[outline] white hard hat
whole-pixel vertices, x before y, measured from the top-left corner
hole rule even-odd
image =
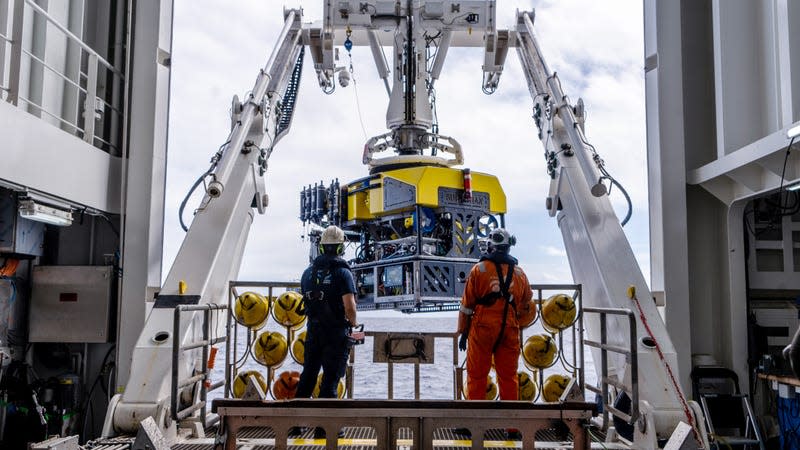
[[[343,244],[345,241],[345,235],[342,229],[336,226],[331,225],[326,228],[323,232],[321,236],[320,244],[324,245],[333,244]]]
[[[487,237],[488,243],[494,246],[512,246],[516,244],[516,238],[503,228],[498,228],[491,231]]]

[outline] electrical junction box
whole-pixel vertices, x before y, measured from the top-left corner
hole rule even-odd
[[[114,282],[113,266],[36,266],[33,268],[31,301],[29,319],[29,342],[103,343],[111,341],[110,324]]]
[[[42,256],[45,227],[43,223],[26,219],[19,216],[16,197],[13,191],[5,189],[0,189],[0,253],[5,253],[36,257]]]
[[[432,334],[427,334],[408,332],[394,332],[390,333],[381,332],[373,334],[373,362],[380,363],[407,363],[434,364],[435,346],[435,338]]]

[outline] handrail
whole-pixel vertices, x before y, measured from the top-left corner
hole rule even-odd
[[[47,109],[31,100],[23,96],[19,96],[18,100],[23,102],[35,108],[41,112],[65,125],[66,125],[74,129],[74,131],[82,134],[86,132],[83,129],[69,121],[51,112],[47,111]]]
[[[557,334],[560,340],[558,360],[577,382],[581,390],[586,389],[584,372],[583,335],[583,314],[579,312],[575,318],[574,326],[570,327],[572,335],[572,351],[565,349],[563,332]],[[232,397],[233,374],[242,367],[251,355],[249,346],[255,336],[248,328],[246,338],[248,347],[241,356],[237,351],[240,337],[239,328],[234,322],[233,315],[229,313],[227,317],[230,338],[226,342],[225,397]],[[452,341],[453,354],[452,358],[454,382],[453,400],[462,399],[463,389],[462,377],[464,369],[458,349],[458,333],[445,332],[423,333],[407,331],[380,330],[382,331],[366,331],[366,337],[374,337],[380,335],[423,335],[435,343],[439,339],[446,339]],[[233,311],[235,299],[246,290],[254,289],[260,292],[267,291],[266,296],[271,298],[275,289],[295,289],[300,287],[300,282],[254,281],[229,281],[228,306]],[[570,291],[575,299],[578,310],[582,312],[582,284],[532,284],[531,288],[540,300],[544,291]],[[353,390],[352,379],[352,371],[355,367],[355,354],[351,351],[345,377],[348,397],[352,398]],[[420,387],[419,362],[410,358],[401,363],[414,365],[414,397],[419,399]],[[387,360],[387,386],[389,398],[393,396],[393,366],[399,362]],[[287,329],[287,342],[291,343],[293,332]],[[273,375],[272,368],[268,368],[268,380],[272,381]],[[543,385],[543,371],[539,371],[539,385]],[[434,350],[426,348],[426,353]]]
[[[47,111],[47,109],[25,97],[21,96],[17,99],[35,108],[48,116],[73,129],[74,133],[78,133],[85,135],[86,131],[73,123],[51,112]],[[96,135],[92,138],[116,150],[119,150],[118,146]],[[8,89],[0,86],[0,90],[8,91]]]
[[[597,389],[593,387],[587,386],[588,389],[601,395],[603,406],[603,426],[606,430],[608,426],[608,413],[610,412],[632,425],[640,418],[639,403],[638,372],[637,333],[636,316],[632,310],[623,308],[584,307],[582,312],[589,313],[595,313],[600,315],[600,326],[601,342],[584,339],[584,344],[601,350],[601,388]],[[607,324],[606,315],[626,316],[628,320],[629,336],[629,349],[607,344]],[[621,382],[609,379],[608,374],[608,351],[624,355],[631,361],[631,386],[626,386]],[[630,393],[631,399],[631,412],[628,414],[608,404],[609,396],[609,384]]]
[[[459,367],[458,338],[458,333],[452,332],[429,332],[391,331],[366,331],[365,336],[374,338],[385,335],[389,336],[406,337],[421,335],[431,338],[433,342],[433,348],[425,349],[431,352],[435,352],[435,341],[438,339],[446,339],[452,341],[453,350],[453,358],[452,363],[454,371],[453,373],[454,391],[454,400],[457,400],[461,389],[461,383]],[[393,399],[394,393],[394,364],[413,364],[414,399],[420,400],[420,363],[418,360],[413,362],[405,362],[386,360],[387,368],[387,394],[389,400]],[[348,398],[352,398],[353,391],[352,378],[352,374],[348,372],[349,379],[346,381],[348,390]],[[355,352],[351,351],[349,357],[350,365],[354,367],[355,361]],[[375,344],[373,340],[373,353]]]
[[[536,404],[520,402],[451,401],[345,400],[295,400],[276,402],[219,399],[212,402],[212,411],[219,415],[220,423],[215,440],[216,449],[235,450],[245,443],[244,428],[271,428],[275,438],[264,442],[279,450],[298,445],[297,441],[288,439],[289,429],[294,426],[320,427],[325,431],[326,439],[325,449],[337,448],[337,431],[346,428],[359,428],[367,432],[366,437],[360,439],[365,447],[386,450],[398,448],[431,449],[436,436],[444,430],[467,429],[472,441],[472,448],[484,448],[490,430],[514,428],[521,432],[523,441],[519,443],[523,448],[552,447],[584,450],[590,448],[590,437],[587,424],[597,409],[595,404],[583,402],[567,402],[556,404]],[[553,427],[553,420],[561,421],[573,435],[572,443],[537,442],[537,431]],[[246,444],[255,445],[255,439],[250,439]]]
[[[22,48],[22,52],[27,55],[33,60],[37,62],[41,65],[72,85],[79,90],[82,94],[87,94],[87,90],[74,81],[64,74],[57,69],[49,65],[44,61],[32,53]]]
[[[227,334],[212,339],[210,315],[213,312],[227,310],[227,305],[221,304],[204,304],[200,305],[179,305],[174,308],[173,346],[172,355],[171,392],[171,405],[170,412],[173,420],[179,421],[188,418],[196,411],[201,410],[201,417],[205,422],[207,393],[225,385],[220,382],[209,384],[209,378],[210,370],[207,364],[209,357],[209,347],[217,343],[228,341]],[[181,324],[181,316],[182,312],[203,312],[202,339],[198,341],[193,341],[182,345],[178,338]],[[197,349],[202,347],[202,358],[203,370],[196,374],[180,379],[180,355],[184,352]],[[180,410],[180,389],[199,383],[200,389],[198,401]]]
[[[96,51],[86,44],[83,40],[76,36],[59,22],[53,18],[43,9],[32,0],[25,0],[25,3],[33,8],[37,12],[43,16],[49,22],[71,39],[78,43],[86,52],[93,55],[107,68],[119,76],[124,80],[124,74],[118,70],[101,56]]]
[[[107,126],[125,114],[121,111],[124,98],[125,74],[102,56],[80,37],[75,34],[54,15],[50,15],[47,10],[32,0],[18,0],[13,3],[13,11],[9,11],[12,28],[10,35],[0,34],[0,45],[10,45],[10,59],[7,74],[0,74],[3,94],[0,98],[18,108],[23,101],[36,110],[28,110],[41,118],[42,113],[57,120],[63,131],[83,139],[88,144],[110,153],[118,153],[123,143],[117,129],[111,129]],[[25,47],[23,38],[26,26],[25,13],[33,14],[37,19],[41,17],[57,31],[59,37],[63,36],[66,43],[76,47],[77,53],[62,63],[55,63]],[[21,80],[35,72],[42,71],[55,75],[52,83],[64,89],[70,95],[63,100],[70,102],[64,111],[48,111],[48,107],[31,100],[33,94],[24,99],[20,87]],[[23,58],[30,62],[30,67],[26,69],[22,65]],[[97,97],[106,81],[106,91]],[[81,69],[85,60],[86,72]],[[41,90],[48,87],[44,85],[36,88]],[[70,68],[76,64],[75,72]]]

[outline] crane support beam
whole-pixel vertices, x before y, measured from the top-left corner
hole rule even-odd
[[[636,258],[608,197],[605,183],[612,181],[594,147],[588,143],[583,133],[582,102],[575,106],[569,104],[557,75],[548,69],[534,34],[532,12],[519,12],[517,22],[516,47],[534,104],[534,116],[545,151],[551,183],[547,205],[550,215],[557,217],[574,279],[582,284],[585,307],[626,308],[636,312],[637,319],[639,375],[639,396],[649,406],[658,438],[668,438],[681,420],[685,421],[683,392],[675,380],[679,380],[676,353],[663,321],[658,312]],[[631,366],[623,355],[616,358],[609,358],[609,377],[629,383]],[[608,343],[628,348],[630,338],[623,323],[610,322],[607,328],[609,332]],[[597,317],[586,316],[585,321],[589,339],[599,341],[601,328]],[[630,285],[635,288],[631,297],[626,291]],[[599,360],[599,351],[593,350],[595,360]],[[659,355],[656,345],[660,348],[664,360]],[[650,333],[653,339],[642,339]],[[642,448],[649,448],[644,442]]]
[[[264,179],[268,159],[276,139],[281,115],[282,93],[289,85],[302,45],[301,11],[291,10],[285,14],[285,24],[270,58],[258,75],[251,93],[241,103],[235,98],[232,110],[232,124],[230,136],[212,161],[212,166],[203,177],[209,181],[207,190],[160,292],[151,309],[132,356],[134,362],[126,389],[108,410],[105,429],[112,429],[118,432],[135,432],[141,420],[149,416],[156,418],[159,426],[168,434],[175,426],[165,411],[170,401],[170,379],[173,341],[179,339],[182,346],[194,340],[201,331],[202,313],[187,313],[176,336],[172,334],[175,304],[197,303],[202,304],[221,303],[227,300],[226,288],[229,280],[237,278],[245,245],[254,214],[254,207],[262,214],[267,204]],[[195,350],[182,353],[178,361],[179,378],[184,379],[190,377],[198,364],[203,364]]]

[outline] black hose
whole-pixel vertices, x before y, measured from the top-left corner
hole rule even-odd
[[[213,172],[221,158],[226,147],[230,142],[230,134],[225,143],[220,146],[218,150],[211,159],[211,164],[207,171],[202,174],[195,182],[185,196],[179,208],[179,222],[183,231],[187,232],[188,228],[183,219],[183,213],[186,205],[192,194],[205,179],[208,176]],[[232,136],[233,131],[231,133]]]
[[[610,182],[619,188],[625,198],[628,205],[628,211],[625,217],[621,222],[621,226],[623,227],[627,224],[630,219],[632,215],[632,203],[631,199],[629,195],[625,189],[617,180],[612,177],[609,177]]]
[[[182,201],[179,208],[179,220],[181,228],[187,233],[188,229],[183,219],[183,213],[186,205],[188,201],[192,194],[196,189],[205,179],[211,172],[213,168],[213,165],[211,168],[198,178],[187,193],[187,194]]]
[[[622,193],[626,200],[628,208],[627,214],[621,222],[621,226],[624,227],[629,221],[632,215],[632,202],[630,197],[625,188],[615,178],[611,176],[608,172],[603,166],[599,166],[599,169],[603,176],[600,180],[602,183],[602,179],[608,179],[612,185],[617,186]]]

